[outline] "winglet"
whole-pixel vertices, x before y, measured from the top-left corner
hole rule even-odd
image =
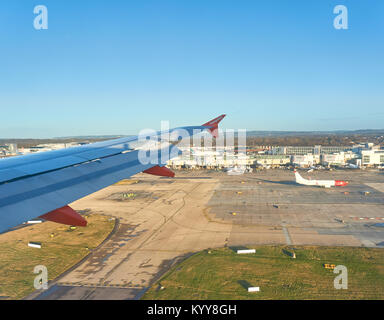
[[[63,224],[77,226],[85,226],[87,225],[87,221],[78,213],[70,207],[69,206],[66,206],[62,207],[40,216],[38,217],[49,221],[50,221]]]
[[[219,137],[218,136],[218,125],[221,120],[227,115],[223,114],[219,116],[202,125],[203,126],[209,127],[208,129],[215,138]]]

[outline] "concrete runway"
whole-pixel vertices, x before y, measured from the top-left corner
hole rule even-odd
[[[80,266],[59,280],[55,288],[35,298],[39,299],[116,299],[116,293],[122,298],[135,299],[175,263],[194,252],[210,247],[222,247],[226,242],[231,230],[231,226],[212,222],[205,218],[205,206],[218,182],[216,179],[163,179],[145,175],[141,175],[139,184],[129,185],[117,185],[109,187],[72,204],[75,209],[79,210],[90,209],[94,212],[111,215],[120,219],[120,225],[116,233],[98,250],[94,253]],[[132,193],[139,194],[144,191],[152,195],[124,201],[110,200],[110,194],[123,193]],[[112,294],[111,288],[118,290]]]
[[[299,186],[292,182],[293,173],[285,170],[268,170],[263,172],[228,177],[225,173],[191,172],[178,172],[175,179],[162,178],[141,174],[134,177],[140,181],[136,184],[111,186],[72,204],[76,210],[89,210],[119,218],[120,224],[116,232],[97,250],[90,255],[84,262],[61,278],[48,290],[38,295],[32,295],[36,299],[139,299],[148,287],[177,262],[200,250],[226,246],[243,246],[261,244],[318,245],[335,245],[384,247],[384,228],[373,226],[378,222],[384,222],[384,195],[380,189],[384,184],[384,175],[360,171],[314,172],[313,178],[331,178],[348,180],[352,183],[346,188],[323,189],[314,187]],[[124,194],[136,194],[131,198],[124,198]],[[367,196],[360,191],[371,191]]]
[[[346,180],[350,182],[349,186],[327,189],[323,188],[297,185],[292,181],[293,173],[287,170],[269,170],[258,173],[240,176],[236,179],[232,177],[222,178],[209,204],[216,219],[230,221],[241,228],[248,226],[261,225],[285,229],[289,237],[286,243],[300,245],[329,245],[383,247],[384,228],[375,226],[378,223],[384,222],[384,195],[382,191],[384,186],[384,175],[373,171],[345,170],[333,172],[321,171],[311,173],[312,179],[329,179]],[[249,237],[249,244],[255,243],[260,244],[266,243],[265,239],[260,243]],[[235,217],[230,212],[237,212]],[[243,244],[246,239],[239,239]],[[365,195],[365,190],[370,193]]]

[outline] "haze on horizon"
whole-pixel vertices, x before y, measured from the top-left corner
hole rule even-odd
[[[35,2],[30,0],[5,0],[0,15],[0,39],[2,43],[0,54],[0,105],[1,115],[0,138],[47,138],[69,136],[115,135],[133,135],[145,128],[159,129],[161,120],[169,120],[171,127],[200,124],[224,112],[228,115],[223,124],[223,128],[276,131],[315,131],[377,129],[384,129],[384,41],[384,2],[379,0],[357,1],[314,1],[307,5],[298,0],[273,2],[245,0],[241,2],[212,0],[179,1],[173,0],[135,2],[109,1],[87,2],[45,0],[43,4],[48,8],[49,30],[34,30],[33,25]],[[343,3],[348,9],[349,30],[336,30],[333,26],[333,7]]]

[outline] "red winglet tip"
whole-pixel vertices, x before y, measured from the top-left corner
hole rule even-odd
[[[218,136],[218,125],[226,115],[227,114],[223,114],[209,121],[202,125],[202,126],[206,126],[211,128],[207,128],[216,139]]]
[[[226,115],[227,114],[223,114],[209,121],[202,125],[203,126],[215,126],[216,124],[216,127],[221,120],[222,122],[222,120]]]

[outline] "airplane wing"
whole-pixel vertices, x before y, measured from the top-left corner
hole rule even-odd
[[[0,233],[36,217],[65,224],[82,226],[86,225],[86,220],[67,205],[72,202],[140,172],[166,176],[174,176],[173,172],[164,167],[167,160],[180,154],[180,150],[175,146],[181,139],[208,130],[217,134],[217,125],[225,115],[222,115],[201,126],[182,127],[168,130],[164,132],[155,132],[147,135],[116,139],[70,148],[15,157],[0,160]],[[151,154],[150,161],[143,161],[143,154]]]

